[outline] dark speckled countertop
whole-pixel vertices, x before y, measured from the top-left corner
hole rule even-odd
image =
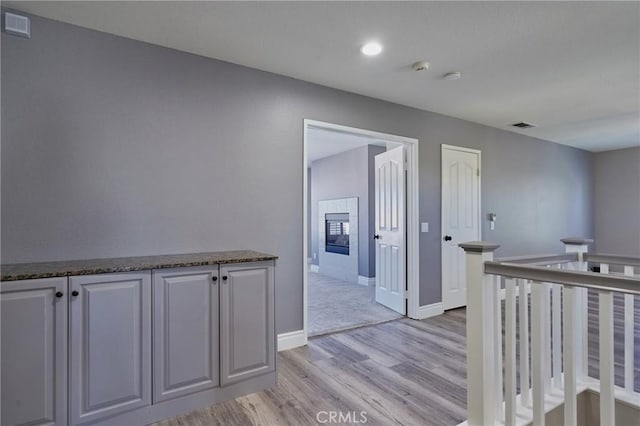
[[[95,259],[63,261],[13,264],[0,264],[1,281],[7,281],[79,275],[85,275],[158,269],[223,264],[275,260],[278,256],[247,250],[231,251],[167,255]]]

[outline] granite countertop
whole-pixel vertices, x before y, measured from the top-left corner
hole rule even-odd
[[[95,259],[47,262],[11,264],[0,264],[1,281],[13,281],[18,280],[93,274],[123,272],[157,269],[237,263],[275,260],[278,256],[247,250],[229,251],[183,254]]]

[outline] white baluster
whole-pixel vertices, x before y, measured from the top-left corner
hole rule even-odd
[[[495,325],[494,329],[495,333],[494,338],[495,346],[494,350],[495,356],[495,362],[496,380],[495,384],[496,406],[496,418],[501,421],[504,421],[503,398],[503,372],[502,353],[503,349],[502,344],[502,305],[500,295],[501,284],[504,280],[503,277],[495,277],[494,286],[495,292],[494,294],[495,300],[494,321]]]
[[[630,294],[625,294],[624,299],[624,331],[625,335],[624,340],[624,369],[625,379],[624,386],[627,392],[632,393],[634,392],[634,327],[635,322],[634,313],[634,296]],[[624,276],[634,276],[634,266],[624,266]]]
[[[528,314],[528,297],[527,293],[528,283],[525,279],[518,279],[519,285],[519,328],[520,366],[520,384],[521,404],[527,407],[530,403],[529,365],[529,337]]]
[[[532,304],[531,308],[532,358],[532,387],[533,409],[533,426],[543,426],[545,423],[545,389],[547,381],[546,379],[545,364],[546,351],[544,349],[544,330],[546,326],[545,315],[544,297],[545,289],[543,283],[534,281],[531,285],[532,286],[531,293]]]
[[[510,278],[505,280],[505,424],[514,426],[516,419],[516,395],[517,391],[516,384],[516,291],[514,279]]]
[[[552,382],[554,387],[558,388],[562,387],[561,361],[561,300],[561,292],[562,290],[560,285],[552,285],[552,318],[551,322],[552,326],[552,355],[553,377]]]
[[[546,386],[547,390],[552,384],[552,374],[551,370],[552,362],[551,335],[551,301],[550,296],[551,284],[547,283],[543,283],[542,286],[543,290],[544,322],[544,338],[543,345],[544,361],[545,365],[544,369],[547,382]]]
[[[577,289],[570,287],[565,287],[563,291],[564,345],[563,351],[564,355],[564,422],[565,426],[577,426],[577,377],[579,369],[574,361],[578,359],[577,354],[580,349],[578,335],[576,326],[579,321],[578,310],[580,306]]]
[[[615,425],[614,373],[613,304],[613,292],[600,292],[599,297],[599,354],[600,360],[599,364],[600,374],[600,425]]]

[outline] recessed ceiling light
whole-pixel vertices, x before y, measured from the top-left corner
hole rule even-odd
[[[364,55],[370,56],[374,56],[379,54],[383,51],[383,47],[380,43],[376,42],[369,42],[362,46],[361,51]]]
[[[454,72],[450,72],[444,75],[443,78],[446,80],[456,80],[461,78],[461,72],[456,71]]]

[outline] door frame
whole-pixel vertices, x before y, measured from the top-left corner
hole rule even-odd
[[[420,235],[419,210],[419,159],[418,150],[419,140],[411,138],[341,125],[309,119],[303,119],[304,130],[303,137],[303,156],[302,160],[303,174],[303,260],[304,269],[303,278],[303,322],[304,344],[306,344],[308,336],[308,282],[307,278],[308,250],[307,220],[308,210],[307,202],[308,196],[307,186],[308,182],[307,170],[308,148],[308,129],[312,127],[344,132],[371,137],[385,141],[402,144],[406,147],[407,159],[407,165],[406,230],[405,241],[407,248],[407,316],[418,320],[419,302],[419,239]]]
[[[482,241],[482,209],[481,205],[482,183],[482,151],[477,149],[445,144],[441,144],[441,156],[440,160],[441,172],[441,195],[440,199],[441,203],[441,220],[440,227],[441,233],[439,242],[440,246],[441,264],[441,297],[443,309],[444,309],[444,296],[445,292],[444,269],[445,269],[442,243],[444,236],[444,210],[445,208],[443,200],[444,194],[443,188],[444,174],[445,170],[442,166],[443,154],[444,150],[450,150],[478,154],[478,168],[479,172],[478,181],[478,204],[477,208],[478,222],[477,241]]]

